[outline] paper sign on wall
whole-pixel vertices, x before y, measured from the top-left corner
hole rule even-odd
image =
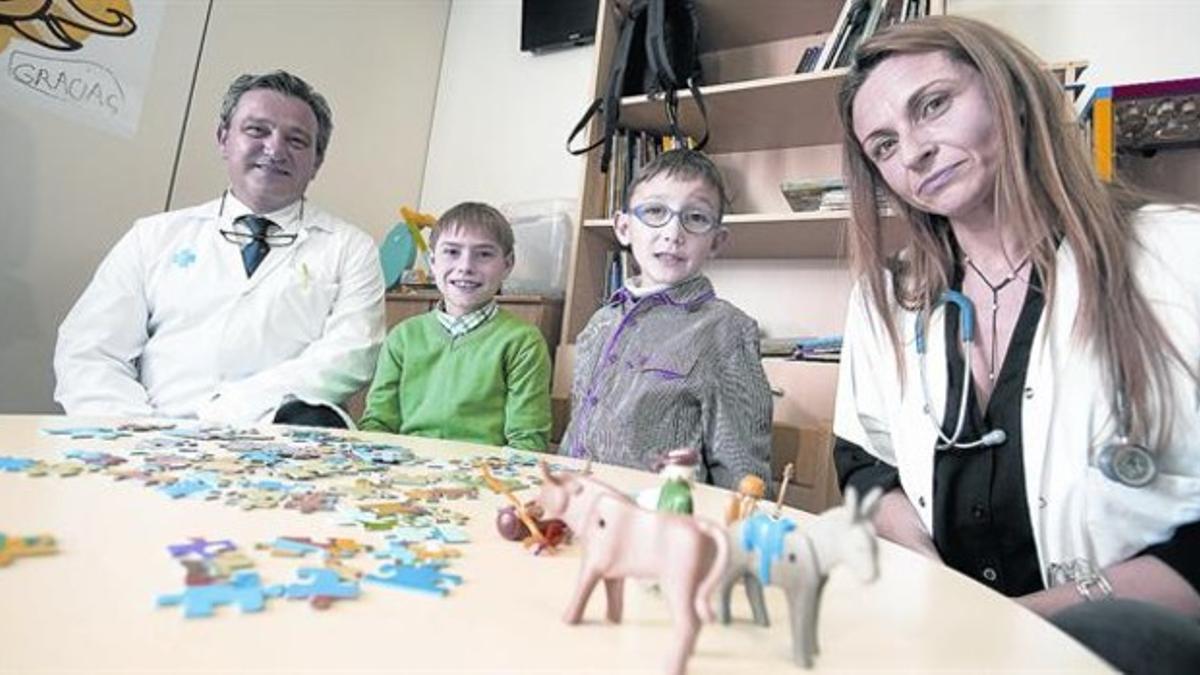
[[[54,113],[129,138],[136,134],[164,9],[162,0],[0,0],[0,102],[7,107],[39,106]]]

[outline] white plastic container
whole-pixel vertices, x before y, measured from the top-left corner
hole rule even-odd
[[[501,204],[500,209],[510,221],[514,232],[515,265],[513,271],[503,286],[503,292],[513,294],[535,294],[561,298],[565,294],[571,237],[572,219],[577,206],[574,201],[566,199],[551,199]]]

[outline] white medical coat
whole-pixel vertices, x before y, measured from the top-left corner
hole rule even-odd
[[[54,361],[57,383],[54,397],[70,415],[192,417],[228,423],[269,422],[280,403],[289,395],[311,402],[339,403],[369,381],[384,334],[383,280],[374,241],[362,231],[304,202],[266,216],[297,237],[293,245],[273,247],[250,279],[246,278],[240,247],[223,239],[220,229],[243,229],[232,221],[250,210],[229,195],[206,204],[140,219],[106,256],[86,290],[60,326]]]
[[[1048,565],[1084,559],[1101,568],[1125,560],[1148,546],[1168,540],[1177,526],[1200,520],[1200,391],[1177,366],[1172,373],[1176,402],[1173,443],[1157,455],[1159,475],[1151,485],[1137,490],[1105,479],[1093,460],[1096,451],[1116,436],[1117,423],[1105,375],[1093,351],[1071,336],[1080,296],[1074,253],[1064,244],[1058,254],[1053,310],[1048,306],[1039,321],[1026,374],[1022,418],[1024,476],[1029,513],[1044,583],[1050,584]],[[901,388],[893,346],[861,286],[852,292],[846,324],[833,433],[897,468],[901,484],[928,531],[933,532],[933,468],[937,431],[925,412],[914,340],[916,313],[893,306],[901,333],[906,380]],[[1142,289],[1167,332],[1194,369],[1200,361],[1200,213],[1150,205],[1140,211],[1134,227],[1144,246],[1135,256],[1135,270]],[[940,307],[929,318],[925,364],[933,412],[939,417],[946,407],[947,375],[944,312]]]

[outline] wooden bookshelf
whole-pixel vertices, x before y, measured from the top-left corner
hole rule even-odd
[[[836,104],[836,94],[846,70],[839,69],[812,73],[783,75],[756,80],[700,87],[709,115],[710,142],[704,151],[714,154],[786,147],[821,145],[839,142],[841,133]],[[623,98],[621,117],[623,122],[634,128],[656,131],[667,130],[666,112],[661,100],[638,96]],[[703,129],[702,118],[690,92],[680,92],[680,124],[686,134],[699,138]]]
[[[706,81],[701,90],[707,107],[710,140],[706,150],[727,177],[733,202],[724,219],[732,237],[718,259],[731,261],[732,271],[723,271],[723,282],[713,278],[720,296],[734,285],[743,290],[760,285],[762,297],[744,305],[760,325],[779,324],[778,317],[820,313],[805,324],[815,332],[839,332],[850,285],[844,242],[849,215],[846,211],[791,212],[779,188],[781,182],[839,176],[842,131],[837,112],[836,94],[846,74],[846,68],[793,74],[805,47],[822,44],[843,11],[844,0],[699,0],[701,59]],[[838,500],[829,446],[837,368],[834,364],[765,359],[764,364],[773,387],[784,393],[776,399],[773,465],[778,469],[791,460],[799,470],[786,492],[787,502],[816,511]],[[605,175],[600,172],[598,152],[587,157],[579,218],[573,243],[561,344],[553,390],[561,409],[569,395],[574,339],[603,300],[606,257],[618,245],[607,212],[608,193]],[[668,127],[662,99],[642,95],[622,98],[620,120],[625,128],[661,133]],[[598,96],[603,91],[618,33],[612,0],[601,0],[592,91]],[[699,138],[703,125],[691,93],[679,91],[682,131]],[[780,286],[779,268],[795,264],[807,282]],[[944,14],[945,0],[931,0],[929,14]],[[893,226],[889,244],[894,248],[904,244],[898,228]],[[593,141],[601,130],[595,125],[588,131]]]

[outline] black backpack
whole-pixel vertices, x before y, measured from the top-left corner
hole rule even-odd
[[[611,61],[607,86],[603,95],[595,99],[573,129],[567,140],[567,150],[574,155],[584,154],[598,147],[602,148],[600,167],[602,172],[607,172],[612,157],[614,136],[619,129],[620,97],[642,94],[662,95],[667,115],[670,134],[682,142],[684,138],[678,126],[678,90],[685,88],[691,91],[705,124],[703,135],[696,145],[696,149],[702,149],[708,140],[707,113],[699,87],[701,76],[698,47],[699,25],[694,0],[630,0],[628,12],[622,17],[617,45]],[[584,148],[572,148],[570,144],[596,114],[603,114],[604,127],[600,138]]]

